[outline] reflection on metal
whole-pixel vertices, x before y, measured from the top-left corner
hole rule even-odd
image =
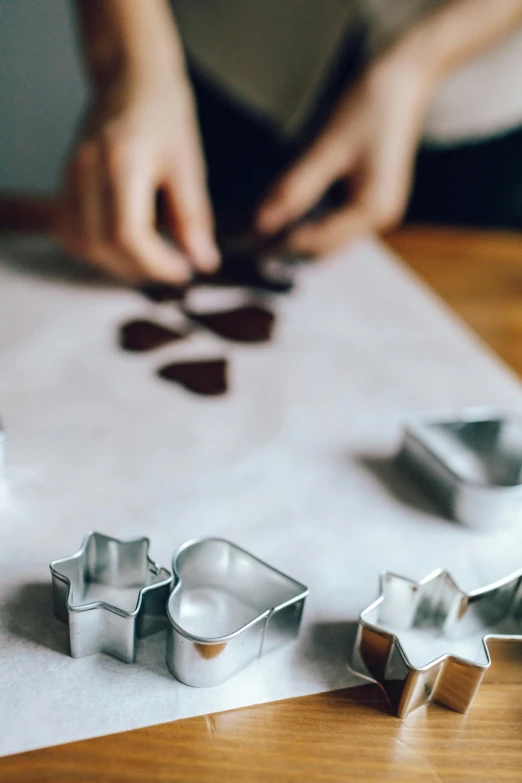
[[[447,572],[438,570],[417,583],[391,573],[384,574],[381,580],[381,596],[361,614],[352,660],[354,670],[375,680],[382,686],[396,714],[401,718],[421,705],[433,701],[462,714],[468,710],[485,675],[491,667],[490,648],[502,647],[504,659],[509,657],[512,669],[522,662],[522,647],[514,646],[513,641],[522,642],[522,570],[487,587],[468,593],[461,591]]]
[[[244,550],[223,539],[207,538],[187,542],[178,549],[173,558],[173,569],[177,582],[168,602],[167,664],[174,677],[189,685],[197,687],[211,686],[223,682],[262,655],[297,637],[302,613],[308,592],[305,586],[278,571]]]
[[[87,534],[80,549],[72,556],[53,561],[50,566],[52,576],[54,611],[57,618],[69,625],[71,657],[81,657],[100,652],[105,652],[127,663],[135,662],[137,638],[154,632],[166,624],[165,607],[172,584],[172,576],[169,571],[156,565],[148,556],[149,539],[144,537],[123,541],[95,532]]]
[[[406,424],[400,461],[407,465],[448,515],[465,524],[482,529],[495,529],[522,520],[522,418],[512,415],[502,415],[488,409],[469,409],[462,412],[421,418]]]

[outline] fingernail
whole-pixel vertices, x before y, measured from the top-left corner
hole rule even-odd
[[[191,238],[190,245],[194,259],[201,270],[208,272],[215,272],[219,266],[221,257],[218,249],[214,242],[210,239],[206,233],[195,233]]]

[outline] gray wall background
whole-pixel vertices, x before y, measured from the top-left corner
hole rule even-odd
[[[50,192],[57,188],[61,163],[68,150],[77,120],[86,99],[86,90],[77,51],[72,0],[0,0],[0,190],[26,190],[34,192]]]

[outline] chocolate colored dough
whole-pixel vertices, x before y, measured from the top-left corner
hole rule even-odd
[[[227,375],[227,363],[225,359],[182,362],[171,363],[159,369],[157,373],[162,379],[179,384],[197,394],[208,396],[216,396],[224,394],[228,390]]]
[[[223,256],[221,267],[216,275],[210,276],[202,276],[198,279],[205,284],[220,286],[237,286],[247,288],[253,288],[272,293],[289,293],[295,285],[289,277],[276,276],[263,269],[261,257],[247,250],[226,252]]]
[[[180,340],[186,335],[148,320],[138,319],[123,324],[120,328],[119,335],[119,341],[120,347],[124,350],[134,352],[147,352],[172,342]]]
[[[140,288],[141,293],[150,300],[158,303],[179,301],[184,298],[186,291],[186,287],[175,286],[163,283],[150,283]]]
[[[229,310],[204,313],[195,313],[191,311],[185,311],[188,317],[204,326],[211,331],[224,338],[237,342],[252,343],[269,341],[271,337],[275,318],[274,313],[258,304],[243,306]]]

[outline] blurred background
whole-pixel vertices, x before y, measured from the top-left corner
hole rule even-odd
[[[0,0],[0,191],[19,190],[45,192],[53,192],[57,188],[62,162],[72,138],[77,119],[86,98],[86,88],[82,73],[76,42],[72,4],[67,0]]]
[[[76,36],[74,7],[70,0],[0,0],[0,195],[4,197],[13,193],[52,194],[57,192],[63,163],[71,144],[81,111],[86,102],[87,89]],[[428,112],[422,137],[424,150],[439,152],[495,138],[522,126],[522,34],[518,28],[509,32],[478,56],[458,67],[438,90]],[[522,189],[518,172],[522,172],[521,134],[499,156],[505,166],[507,158],[516,156],[510,168],[516,167],[515,182],[509,184],[510,214],[492,214],[490,206],[469,216],[457,206],[435,216],[439,222],[516,227],[522,224]],[[369,0],[361,5],[364,14],[374,17],[373,32],[376,48],[404,25],[403,3]],[[210,8],[210,3],[178,0],[179,14],[186,28],[189,50],[194,23],[190,16],[196,6]],[[500,169],[496,179],[484,180],[489,191],[499,189],[506,175],[499,165],[497,157],[493,156],[489,168]],[[436,0],[418,0],[407,5],[415,7],[407,22],[418,17],[424,8],[440,5]],[[429,161],[430,177],[440,164],[452,169],[454,162],[445,155]],[[473,159],[463,166],[460,158],[456,169],[459,181],[476,168]],[[466,189],[456,195],[455,201],[466,199],[477,187],[477,179],[472,177]],[[436,184],[453,190],[456,182]],[[423,220],[422,210],[412,218]],[[513,190],[517,191],[513,209]],[[489,109],[494,96],[494,110]]]

